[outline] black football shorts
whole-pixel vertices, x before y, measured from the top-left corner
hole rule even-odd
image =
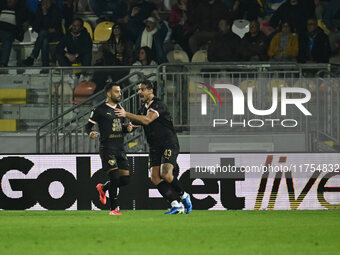
[[[107,172],[108,171],[112,169],[129,170],[129,163],[126,155],[124,151],[118,151],[120,152],[115,151],[111,151],[106,149],[101,149],[100,151],[100,155],[102,162],[102,169]]]
[[[161,164],[168,163],[172,164],[175,168],[177,165],[177,159],[179,152],[179,147],[175,145],[169,145],[171,146],[166,146],[158,148],[150,148],[149,159],[149,168],[153,167],[154,166],[160,166]]]

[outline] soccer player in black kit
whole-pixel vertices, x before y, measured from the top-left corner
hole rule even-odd
[[[184,210],[179,203],[180,200],[185,208],[185,213],[190,213],[192,209],[192,205],[190,199],[190,195],[185,192],[181,184],[173,173],[174,171],[178,171],[177,157],[179,153],[179,142],[174,127],[172,123],[171,116],[165,103],[154,96],[155,86],[152,82],[145,80],[139,84],[138,93],[143,104],[137,115],[127,112],[121,107],[115,109],[116,116],[125,117],[142,124],[146,135],[150,150],[149,159],[151,170],[151,180],[156,186],[161,195],[171,203],[171,210],[165,214],[182,214]]]
[[[93,125],[97,124],[99,125],[100,139],[100,155],[102,162],[102,170],[106,171],[109,177],[109,181],[104,184],[98,184],[97,187],[100,197],[100,201],[104,204],[106,204],[106,192],[108,189],[110,201],[110,215],[121,215],[117,207],[117,196],[118,188],[128,184],[129,182],[129,164],[124,149],[124,133],[132,132],[132,124],[124,124],[124,118],[116,115],[114,110],[120,108],[119,102],[121,97],[121,90],[118,84],[108,83],[105,87],[107,98],[106,102],[100,105],[93,111],[92,111],[88,122],[85,128],[91,138],[95,138],[99,135],[98,132],[92,130]]]

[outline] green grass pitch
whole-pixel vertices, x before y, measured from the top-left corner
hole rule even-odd
[[[284,254],[340,254],[340,211],[204,211],[197,210],[188,215],[163,215],[164,211],[122,211],[123,216],[109,216],[107,211],[0,211],[0,254],[30,254],[34,255],[65,254],[103,255],[110,254],[145,254],[149,255],[158,254],[206,254],[243,254],[247,255]]]

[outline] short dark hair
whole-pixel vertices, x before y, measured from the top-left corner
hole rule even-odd
[[[75,21],[79,21],[80,22],[82,26],[84,26],[84,22],[83,19],[79,18],[80,17],[75,17],[72,22],[72,25]]]
[[[140,84],[144,84],[146,87],[146,88],[150,90],[151,89],[153,89],[154,94],[156,93],[157,87],[157,83],[156,81],[152,81],[144,79],[144,80],[141,81]]]
[[[108,92],[113,88],[111,87],[116,86],[120,87],[121,86],[113,82],[108,82],[105,86],[104,89],[106,94]]]

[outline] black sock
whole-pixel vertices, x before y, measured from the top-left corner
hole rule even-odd
[[[120,187],[124,186],[128,184],[130,180],[130,176],[120,176],[119,179],[119,187]],[[102,185],[102,189],[105,193],[109,188],[110,181],[107,181],[106,183]]]
[[[182,196],[184,194],[184,190],[182,185],[176,177],[173,177],[173,181],[170,183],[169,183],[173,188],[179,195],[180,196]]]
[[[179,201],[179,197],[177,193],[170,184],[164,181],[162,181],[156,186],[158,190],[163,197],[164,198],[170,203],[175,200],[178,201]]]
[[[110,179],[108,191],[109,191],[110,203],[110,209],[113,210],[116,208],[117,208],[117,189],[119,186],[119,174],[118,170],[114,170],[109,173],[109,179]]]
[[[107,181],[106,183],[102,185],[102,189],[105,193],[109,188],[109,185],[110,181]]]

